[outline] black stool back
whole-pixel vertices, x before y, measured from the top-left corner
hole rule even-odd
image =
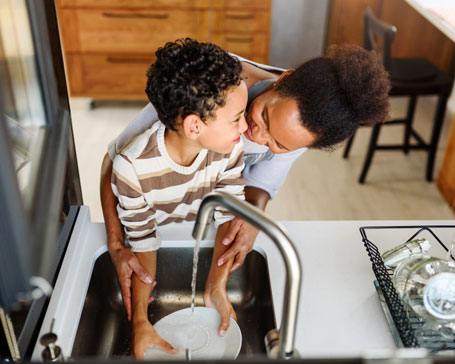
[[[363,40],[364,49],[375,51],[382,60],[385,69],[389,72],[392,86],[389,96],[409,96],[409,101],[406,119],[391,120],[381,124],[376,124],[373,128],[366,156],[359,179],[359,183],[364,183],[375,152],[377,150],[403,150],[406,154],[411,150],[424,150],[428,152],[428,156],[426,172],[426,179],[432,182],[434,162],[448,97],[452,89],[453,79],[447,75],[431,62],[423,58],[391,58],[391,46],[394,40],[397,30],[395,26],[384,23],[374,16],[369,8],[364,15]],[[417,99],[418,95],[437,95],[438,99],[430,141],[426,142],[412,126]],[[403,144],[395,144],[379,145],[378,140],[381,126],[403,124],[405,127]],[[348,158],[355,134],[347,142],[344,152],[343,157]]]

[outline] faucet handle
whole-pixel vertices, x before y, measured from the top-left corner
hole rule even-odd
[[[55,320],[53,318],[51,325],[50,332],[45,334],[40,337],[40,343],[46,348],[42,352],[43,361],[53,361],[51,362],[60,361],[64,361],[62,353],[61,348],[55,344],[58,338],[56,334],[52,332]]]

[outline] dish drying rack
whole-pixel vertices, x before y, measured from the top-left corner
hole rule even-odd
[[[430,225],[428,226],[366,226],[360,228],[360,233],[365,247],[372,263],[372,268],[376,278],[374,282],[380,301],[397,347],[416,348],[425,348],[433,353],[443,352],[447,353],[451,351],[455,354],[455,339],[442,336],[439,332],[426,332],[425,337],[415,336],[416,329],[417,329],[425,324],[425,321],[416,316],[412,310],[403,304],[392,282],[393,269],[387,268],[384,264],[380,251],[374,243],[370,241],[367,235],[367,230],[376,230],[384,229],[388,230],[401,229],[410,229],[416,232],[405,241],[416,239],[424,232],[428,232],[446,253],[450,251],[433,230],[438,229],[455,229],[455,225]],[[451,255],[452,260],[455,260],[455,256]]]

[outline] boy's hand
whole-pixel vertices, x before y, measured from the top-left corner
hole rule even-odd
[[[223,246],[231,244],[233,245],[218,259],[217,264],[219,266],[223,265],[227,261],[228,261],[233,257],[235,257],[233,264],[230,270],[230,274],[234,272],[242,266],[248,253],[252,251],[256,237],[258,233],[258,229],[240,218],[237,217],[232,220],[228,230],[225,235],[222,241]]]
[[[235,312],[229,299],[225,287],[213,286],[215,287],[206,287],[204,294],[204,304],[208,307],[216,308],[219,313],[221,318],[221,322],[219,328],[219,336],[224,337],[230,325],[230,317],[237,321],[237,318]]]
[[[124,247],[120,247],[113,250],[109,250],[113,264],[117,272],[119,283],[121,288],[123,301],[128,315],[128,320],[131,320],[131,277],[133,272],[145,283],[149,284],[153,283],[153,278],[143,267],[135,255],[129,248]]]
[[[154,328],[149,321],[142,321],[133,323],[133,341],[132,354],[138,359],[144,359],[145,350],[150,346],[158,348],[168,353],[175,354],[179,351],[171,345],[160,337]]]

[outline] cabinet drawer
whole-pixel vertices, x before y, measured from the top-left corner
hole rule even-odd
[[[66,56],[67,76],[68,74],[70,92],[71,96],[82,96],[100,99],[123,99],[142,100],[147,99],[145,91],[147,79],[146,72],[155,58],[153,57],[127,57],[92,55],[84,55],[72,54]]]
[[[203,41],[209,40],[208,13],[204,10],[118,10],[88,9],[61,9],[59,13],[60,23],[65,25],[61,27],[63,43],[66,52],[108,53],[135,54],[153,54],[158,47],[163,46],[166,42],[175,40],[184,37],[191,37]]]
[[[268,12],[255,10],[216,10],[215,13],[214,32],[227,32],[231,33],[236,32],[240,33],[249,32],[268,32],[270,20]]]
[[[72,7],[95,8],[99,8],[103,7],[108,8],[153,8],[174,7],[197,8],[208,8],[211,0],[57,0],[56,3],[58,7]]]
[[[212,5],[216,8],[235,9],[270,9],[271,0],[214,0]]]
[[[243,35],[235,34],[214,34],[213,42],[228,51],[254,61],[257,61],[261,63],[268,63],[268,42],[266,34],[247,34]]]

